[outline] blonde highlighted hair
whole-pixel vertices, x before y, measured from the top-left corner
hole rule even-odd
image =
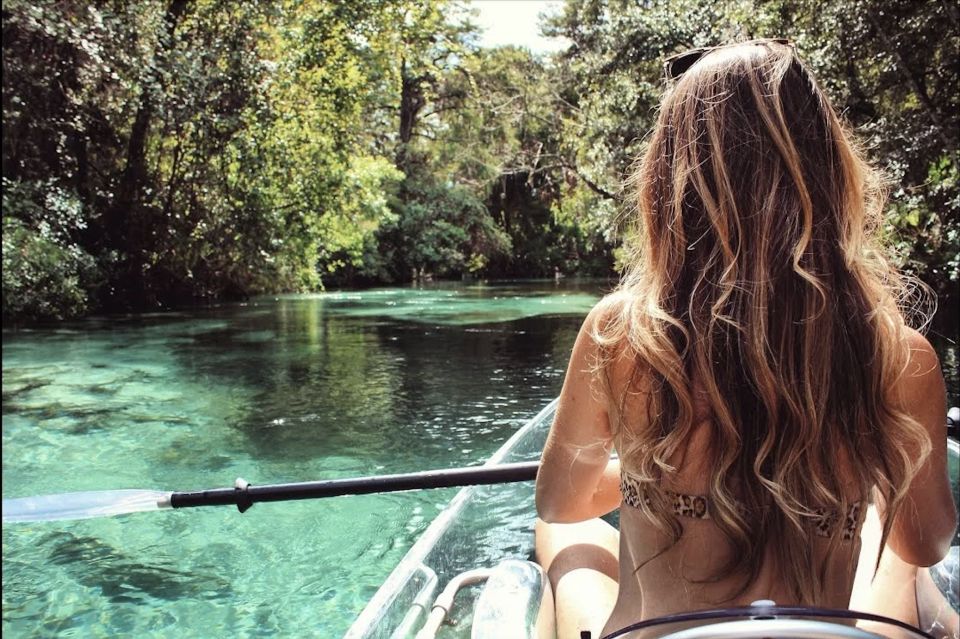
[[[629,266],[606,317],[593,334],[604,356],[598,366],[606,373],[619,449],[625,471],[652,488],[677,471],[671,464],[690,439],[695,427],[693,388],[701,389],[709,408],[711,517],[732,546],[729,562],[715,578],[741,575],[742,593],[771,556],[798,602],[821,602],[827,561],[814,554],[809,523],[817,507],[842,512],[877,489],[887,504],[884,541],[908,485],[931,446],[922,427],[894,405],[891,392],[908,361],[901,301],[908,286],[875,245],[885,198],[878,174],[866,163],[820,88],[790,46],[770,41],[720,47],[708,53],[666,90],[655,128],[630,184],[636,199]],[[642,506],[648,517],[676,541],[683,530],[680,521],[656,498]],[[646,415],[639,419],[623,408],[639,379],[645,379]],[[632,359],[632,379],[614,389],[610,370],[625,355]],[[839,473],[841,454],[858,489],[852,492]],[[839,547],[839,526],[835,526],[827,557]],[[920,451],[920,459],[904,451]]]

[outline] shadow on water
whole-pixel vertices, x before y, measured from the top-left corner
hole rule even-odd
[[[2,393],[2,403],[4,412],[12,411],[11,405],[19,398],[26,395],[35,390],[49,385],[49,381],[38,381],[27,382],[17,386],[12,386],[8,389],[4,389]]]
[[[177,568],[182,562],[157,557],[146,551],[135,557],[124,554],[100,539],[88,536],[77,536],[63,531],[44,536],[40,543],[50,545],[49,562],[63,566],[84,586],[99,589],[104,597],[114,603],[141,602],[146,598],[172,601],[185,598],[211,600],[232,596],[230,581],[217,576],[203,573],[204,568],[214,573],[216,566],[194,567],[189,572]]]

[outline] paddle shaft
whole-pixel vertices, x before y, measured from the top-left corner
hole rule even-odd
[[[174,492],[170,497],[170,505],[174,508],[225,505],[237,505],[242,513],[254,503],[323,498],[328,497],[425,489],[497,484],[535,480],[539,461],[464,468],[434,470],[402,474],[374,476],[295,483],[254,486],[241,485],[234,488],[223,488],[192,492]]]

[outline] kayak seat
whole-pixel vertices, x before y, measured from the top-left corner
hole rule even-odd
[[[476,602],[472,623],[471,639],[502,639],[506,637],[521,639],[546,639],[555,637],[555,624],[552,594],[549,581],[541,566],[530,561],[514,559],[503,560],[492,570]]]

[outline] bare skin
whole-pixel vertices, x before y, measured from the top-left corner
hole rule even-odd
[[[590,630],[595,638],[634,622],[677,612],[748,604],[757,599],[771,599],[783,604],[804,604],[792,600],[770,562],[740,596],[732,600],[726,598],[731,582],[693,583],[713,574],[730,550],[711,520],[685,519],[682,539],[660,555],[656,553],[669,539],[655,529],[640,511],[625,505],[621,510],[621,534],[597,517],[620,507],[619,463],[609,458],[617,443],[610,427],[607,408],[590,369],[598,354],[590,333],[599,313],[597,309],[588,317],[574,347],[556,417],[544,451],[537,487],[537,555],[550,577],[556,599],[558,638],[578,638],[582,630]],[[908,504],[895,523],[888,543],[900,560],[914,566],[935,564],[946,552],[957,521],[942,446],[936,446],[908,491]],[[927,340],[912,330],[908,335],[912,356],[898,389],[898,403],[927,429],[933,442],[944,441],[945,390],[937,359]],[[832,555],[825,577],[826,600],[820,604],[845,609],[850,601],[861,545],[856,537]],[[705,494],[710,470],[695,461],[707,458],[705,430],[699,430],[675,464],[679,470],[668,489],[687,494]],[[632,363],[626,362],[613,370],[614,384],[627,378]],[[826,553],[826,541],[811,535],[811,546]],[[697,420],[710,420],[709,411],[701,405]],[[843,456],[837,461],[843,478]],[[645,411],[635,410],[629,414],[642,415]]]

